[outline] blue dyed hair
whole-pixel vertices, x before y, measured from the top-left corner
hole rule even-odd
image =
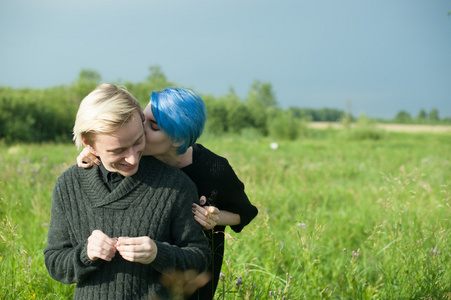
[[[161,91],[151,93],[151,107],[153,115],[160,129],[167,133],[172,142],[184,143],[178,149],[177,154],[184,154],[188,148],[196,142],[203,132],[206,120],[206,110],[205,105],[201,97],[191,90],[180,88],[167,88]]]

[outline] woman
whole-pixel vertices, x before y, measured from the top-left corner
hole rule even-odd
[[[215,154],[200,144],[195,143],[203,131],[206,119],[205,105],[202,99],[191,90],[178,88],[170,88],[157,92],[152,92],[150,102],[144,110],[145,119],[144,126],[146,141],[145,155],[151,155],[160,160],[185,172],[197,186],[200,199],[199,204],[193,203],[194,218],[203,226],[206,234],[209,239],[213,257],[212,263],[209,268],[212,275],[212,280],[194,294],[190,299],[213,299],[218,282],[224,254],[224,232],[227,225],[231,227],[235,232],[240,232],[258,213],[257,208],[251,204],[244,191],[244,185],[238,178],[226,159]],[[79,166],[88,167],[94,163],[99,164],[99,160],[85,150],[77,159]]]

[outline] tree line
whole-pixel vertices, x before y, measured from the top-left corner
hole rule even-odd
[[[447,123],[451,123],[451,118],[447,117],[447,118],[440,119],[439,112],[437,109],[431,109],[428,113],[423,109],[421,109],[418,114],[418,115],[414,117],[409,113],[405,111],[401,111],[397,113],[397,114],[393,120],[395,123],[408,124],[434,124]]]
[[[0,141],[5,143],[24,142],[42,142],[46,141],[65,142],[70,142],[76,113],[81,100],[101,82],[101,77],[99,73],[93,70],[82,70],[75,81],[67,86],[59,86],[42,89],[36,89],[24,88],[16,89],[0,86]],[[329,108],[315,109],[292,107],[285,109],[279,108],[271,83],[254,80],[245,99],[241,99],[232,88],[225,95],[215,96],[198,92],[205,102],[207,108],[208,118],[205,131],[217,134],[229,133],[236,134],[247,134],[263,136],[274,136],[280,139],[295,139],[305,134],[306,130],[305,122],[313,121],[334,122],[356,120],[353,116],[348,114],[343,111]],[[159,66],[150,66],[148,77],[141,82],[116,82],[115,84],[123,86],[139,100],[143,107],[147,105],[151,91],[161,90],[170,86],[179,86],[166,78]],[[438,111],[434,110],[428,113],[422,111],[416,119],[404,112],[399,112],[394,121],[404,123],[411,123],[416,121],[429,122],[451,121],[446,119],[440,120]]]

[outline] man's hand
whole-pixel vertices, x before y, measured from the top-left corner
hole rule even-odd
[[[116,253],[116,247],[117,239],[109,237],[99,230],[94,230],[88,239],[87,254],[90,260],[95,261],[101,259],[107,261],[111,261],[114,257]]]
[[[146,236],[141,237],[137,237],[133,238],[127,237],[119,237],[116,248],[121,256],[126,260],[132,262],[136,262],[144,264],[148,264],[154,261],[157,255],[158,250],[157,246],[153,240]]]

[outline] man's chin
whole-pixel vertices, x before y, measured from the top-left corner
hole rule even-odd
[[[122,167],[119,171],[120,174],[126,177],[134,175],[138,170],[138,165],[133,166],[135,167]]]

